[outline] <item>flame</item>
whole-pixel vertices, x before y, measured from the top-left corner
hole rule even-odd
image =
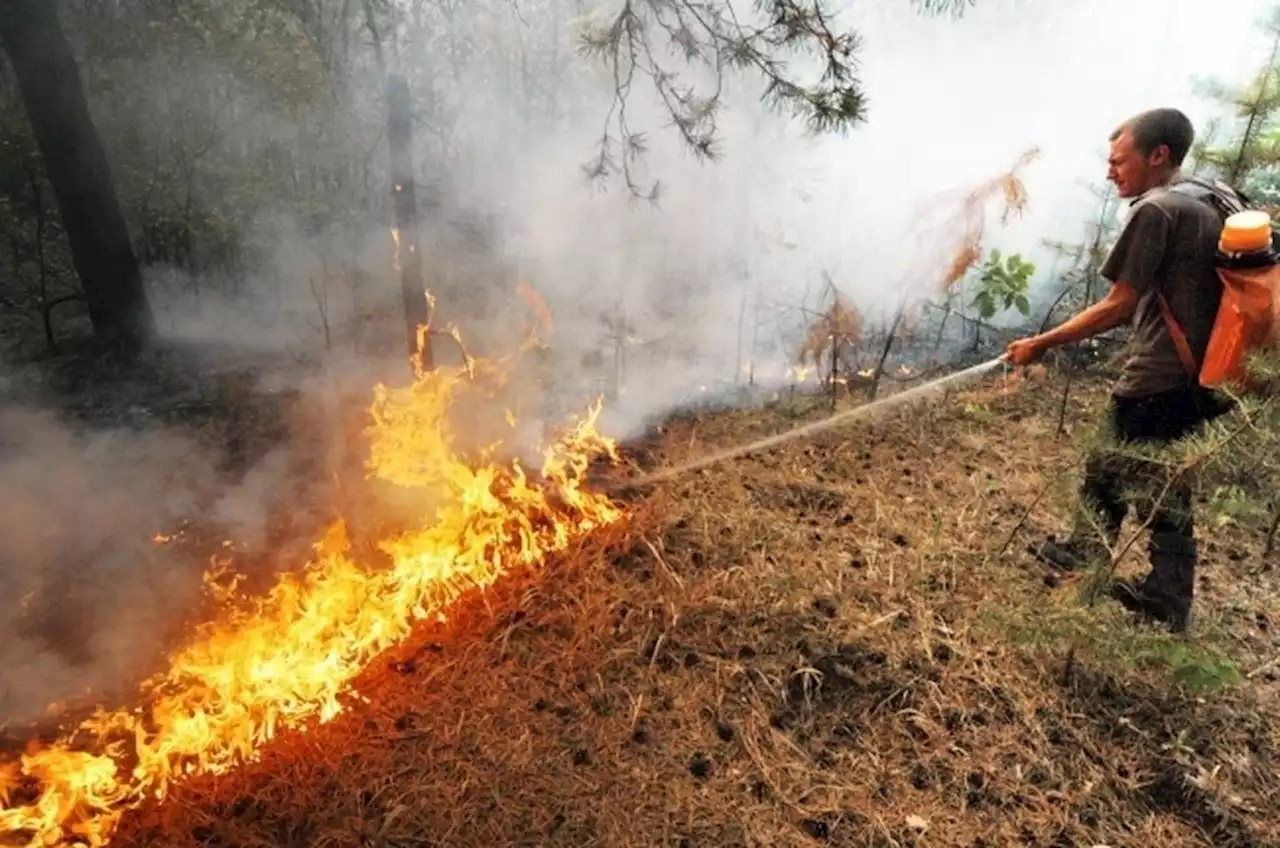
[[[542,297],[537,290],[522,279],[518,282],[516,291],[534,313],[543,329],[550,332],[554,329],[554,318]]]
[[[214,560],[205,579],[211,593],[225,602],[219,618],[198,628],[190,642],[171,656],[167,671],[142,684],[142,709],[102,710],[50,746],[30,749],[18,762],[0,763],[0,844],[106,846],[124,813],[150,799],[163,799],[176,781],[190,775],[222,773],[255,759],[264,744],[285,730],[303,731],[309,723],[329,721],[342,712],[354,678],[379,654],[406,638],[417,621],[443,618],[461,594],[487,587],[514,569],[531,566],[583,534],[618,520],[622,513],[604,496],[583,488],[589,460],[603,454],[616,459],[615,444],[595,430],[599,402],[543,452],[540,474],[532,478],[515,462],[497,462],[491,448],[476,461],[465,461],[450,436],[448,412],[462,391],[501,370],[489,363],[423,372],[407,387],[376,386],[371,409],[369,475],[427,505],[420,518],[378,542],[382,561],[357,561],[344,521],[336,520],[314,547],[314,557],[302,572],[285,576],[264,598],[236,598],[237,579],[225,557]]]
[[[801,383],[806,382],[813,378],[816,374],[816,368],[808,365],[797,365],[788,369],[788,376],[796,382]]]

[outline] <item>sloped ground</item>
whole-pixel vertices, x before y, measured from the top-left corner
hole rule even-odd
[[[1252,676],[1236,687],[1195,695],[1178,687],[1160,662],[1119,663],[1167,652],[1170,640],[1133,624],[1110,602],[1082,608],[1074,585],[1051,587],[1023,549],[1036,535],[1056,529],[1064,501],[1055,487],[1027,512],[1056,473],[1071,486],[1076,448],[1056,435],[1059,393],[1052,381],[1011,390],[989,386],[869,424],[851,426],[689,476],[631,502],[631,519],[561,559],[464,604],[450,624],[424,628],[412,646],[370,669],[360,689],[368,699],[326,727],[277,741],[258,762],[232,774],[184,783],[169,800],[130,815],[116,844],[135,846],[847,845],[866,846],[1280,845],[1274,677],[1264,665],[1278,650],[1270,629],[1279,614],[1274,577],[1259,571],[1257,527],[1207,532],[1193,656],[1228,651]],[[793,405],[768,412],[727,413],[672,422],[646,450],[645,464],[669,464],[813,417]],[[1087,421],[1102,393],[1093,385],[1067,408],[1070,427]]]

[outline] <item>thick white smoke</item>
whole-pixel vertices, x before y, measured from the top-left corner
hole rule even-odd
[[[388,69],[408,76],[418,111],[417,160],[427,282],[474,342],[509,343],[519,300],[511,294],[517,272],[539,291],[556,316],[550,384],[574,407],[603,390],[623,389],[610,405],[609,424],[621,436],[710,387],[735,381],[749,359],[759,374],[780,373],[794,351],[805,308],[815,308],[828,278],[870,316],[892,309],[907,288],[930,290],[933,256],[948,250],[917,226],[940,202],[1004,171],[1028,148],[1040,148],[1041,157],[1023,171],[1031,209],[1005,229],[992,222],[985,246],[1021,252],[1039,265],[1038,285],[1047,285],[1054,262],[1042,239],[1079,240],[1097,205],[1086,184],[1104,182],[1106,135],[1124,117],[1152,105],[1178,105],[1202,127],[1219,106],[1193,92],[1196,77],[1243,81],[1266,46],[1252,24],[1268,4],[1249,0],[1218,12],[1192,0],[1048,3],[1025,0],[982,0],[959,18],[922,16],[908,0],[844,4],[836,23],[861,34],[860,72],[869,98],[868,121],[845,135],[813,137],[792,120],[761,111],[761,82],[748,73],[729,79],[720,124],[720,161],[700,162],[682,143],[643,72],[636,75],[627,100],[628,125],[645,134],[648,151],[637,165],[637,183],[660,179],[665,189],[657,208],[635,201],[616,177],[602,193],[581,174],[614,106],[616,83],[607,64],[574,55],[580,27],[617,13],[616,3],[481,2],[432,29],[413,24],[423,10],[406,0],[403,26],[389,35]],[[188,297],[159,297],[168,330],[175,336],[276,350],[323,345],[348,358],[361,347],[346,340],[362,309],[398,309],[385,196],[372,209],[353,213],[338,230],[309,231],[295,208],[264,210],[252,221],[268,259],[234,294],[204,293],[197,311]],[[346,111],[337,115],[339,147],[386,189],[384,76],[366,46],[363,64],[352,60]],[[254,101],[251,118],[225,129],[227,143],[251,148],[289,135],[290,116]],[[490,228],[483,244],[468,243],[463,232],[479,223]],[[708,73],[694,69],[681,79],[711,89]]]

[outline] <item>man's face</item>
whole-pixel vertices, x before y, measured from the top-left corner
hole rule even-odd
[[[1167,146],[1160,145],[1144,156],[1135,146],[1130,133],[1126,130],[1110,144],[1107,179],[1114,183],[1121,198],[1130,198],[1138,196],[1160,183],[1163,176],[1168,169],[1169,153]]]

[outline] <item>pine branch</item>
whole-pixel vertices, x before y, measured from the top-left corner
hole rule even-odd
[[[815,132],[843,131],[866,120],[866,101],[856,70],[856,54],[862,43],[855,33],[833,30],[824,0],[756,0],[757,24],[742,20],[731,0],[624,0],[618,11],[605,25],[581,34],[579,53],[603,62],[613,75],[614,97],[604,123],[597,153],[583,170],[595,181],[619,174],[633,195],[654,201],[659,186],[640,187],[635,172],[645,149],[644,136],[629,127],[627,105],[638,77],[646,77],[685,146],[703,161],[719,157],[717,120],[727,77],[732,72],[749,71],[765,81],[763,100],[773,109],[791,113]],[[784,59],[790,53],[815,60],[821,66],[816,80],[806,81],[791,73]],[[711,83],[703,89],[685,82],[681,72],[710,71]]]
[[[976,6],[976,0],[912,0],[913,5],[926,15],[938,16],[948,14],[954,17],[961,17],[967,9]]]
[[[1253,170],[1268,163],[1268,152],[1272,145],[1268,139],[1280,108],[1280,86],[1277,82],[1277,63],[1280,58],[1280,12],[1274,12],[1270,19],[1260,22],[1259,27],[1269,35],[1271,42],[1269,56],[1248,85],[1238,88],[1230,87],[1216,80],[1197,80],[1195,86],[1199,94],[1218,101],[1231,110],[1240,126],[1240,135],[1224,147],[1216,146],[1212,141],[1218,130],[1218,122],[1212,122],[1202,142],[1196,144],[1194,150],[1197,163],[1207,164],[1231,185],[1239,186]]]

